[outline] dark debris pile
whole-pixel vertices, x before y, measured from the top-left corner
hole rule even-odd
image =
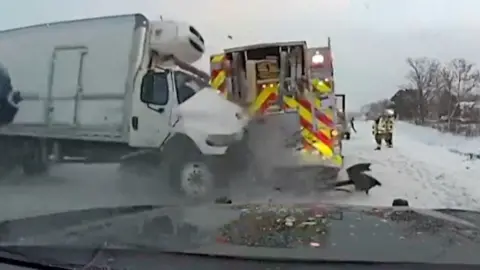
[[[242,209],[242,213],[238,219],[226,225],[220,229],[220,237],[224,242],[239,245],[262,247],[288,248],[302,246],[320,247],[321,243],[325,243],[329,228],[328,215],[312,209],[268,208],[263,207],[259,208],[248,208]]]

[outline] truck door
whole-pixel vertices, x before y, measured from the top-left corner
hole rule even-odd
[[[87,53],[87,48],[82,46],[67,46],[63,47],[56,47],[52,55],[50,71],[48,100],[46,105],[47,109],[46,120],[49,125],[73,125],[77,124],[77,116],[78,104],[83,91],[82,79],[83,69],[83,60]]]
[[[175,100],[173,88],[173,83],[170,71],[166,70],[162,70],[161,72],[149,71],[135,82],[135,88],[132,99],[132,111],[130,123],[130,132],[129,145],[133,147],[148,148],[153,148],[160,147],[169,135],[170,130],[169,126],[171,114],[171,109]]]

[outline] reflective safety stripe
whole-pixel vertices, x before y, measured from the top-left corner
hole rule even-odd
[[[255,100],[250,106],[249,109],[249,113],[250,115],[254,115],[258,113],[262,114],[267,110],[270,105],[270,102],[274,101],[277,97],[278,87],[278,85],[270,86],[263,89],[262,90]]]
[[[333,157],[333,152],[331,148],[325,144],[320,140],[318,138],[312,131],[307,129],[308,128],[302,128],[301,130],[301,134],[304,139],[308,142],[308,144],[312,146],[321,153],[325,156],[329,158]]]
[[[281,109],[291,109],[296,110],[300,118],[301,132],[305,150],[315,150],[322,154],[326,158],[330,159],[335,164],[341,166],[343,161],[341,156],[335,153],[334,148],[334,142],[331,131],[336,127],[333,120],[333,113],[331,109],[319,111],[320,110],[315,109],[315,118],[312,112],[311,103],[306,99],[296,99],[292,97],[284,96],[283,101],[286,108]],[[263,89],[249,108],[249,114],[252,115],[265,113],[276,99],[278,96],[278,85],[270,86]],[[313,128],[315,122],[317,129]]]
[[[336,128],[334,121],[334,112],[329,105],[330,104],[324,104],[328,102],[324,102],[327,100],[321,100],[320,98],[316,98],[315,101],[315,107],[320,111],[317,113],[317,117],[322,117],[322,118],[326,124],[327,123],[330,128]]]
[[[339,166],[341,166],[343,163],[343,157],[341,155],[337,154],[335,154],[331,159],[333,163]]]
[[[222,84],[224,84],[226,79],[226,72],[222,70],[219,72],[218,72],[211,82],[212,87],[216,89],[221,90]]]
[[[309,103],[306,102],[309,102],[304,100],[301,102],[298,101],[294,98],[285,96],[284,99],[285,104],[290,108],[295,109],[296,109],[300,117],[301,124],[308,125],[307,128],[312,129],[313,131],[314,121],[314,120]],[[315,124],[320,124],[319,128],[321,132],[320,134],[322,134],[322,138],[326,138],[324,139],[329,140],[331,139],[331,133],[325,129],[325,124],[320,122],[318,118],[317,118],[315,122]],[[322,127],[323,124],[323,129]]]
[[[320,122],[321,125],[325,125],[327,127],[334,128],[335,126],[332,115],[331,117],[320,109],[315,106],[315,113],[317,118]],[[299,99],[299,103],[304,107],[306,108],[310,108],[311,106],[311,104],[308,100],[304,99]]]
[[[319,92],[321,93],[319,94],[329,94],[333,92],[331,84],[323,80],[321,80],[317,78],[316,78],[312,80],[312,85],[314,89],[315,90]]]
[[[218,55],[212,55],[211,60],[212,63],[220,63],[224,61],[225,57],[225,55],[224,54],[220,54]]]
[[[333,156],[333,142],[331,136],[330,129],[326,128],[320,128],[315,131],[314,127],[314,118],[310,109],[310,104],[308,107],[304,106],[308,104],[304,101],[301,103],[295,99],[290,97],[285,97],[284,100],[285,103],[288,107],[297,109],[297,111],[300,117],[300,124],[302,128],[301,132],[304,143],[305,141],[304,148],[308,150],[312,148],[318,151],[325,156],[329,158]],[[319,122],[318,117],[315,122]]]
[[[388,118],[386,119],[382,118],[380,118],[378,124],[374,123],[372,127],[373,130],[371,131],[375,134],[376,133],[383,134],[381,133],[392,132],[393,130],[393,120]]]
[[[212,88],[216,89],[221,92],[220,93],[226,97],[228,92],[226,82],[227,78],[227,74],[224,68],[225,55],[221,54],[219,55],[212,55],[210,59],[211,69],[211,78],[210,83],[212,87]]]
[[[335,96],[331,95],[328,95],[330,96],[319,98],[318,96],[315,100],[315,104],[317,108],[322,109],[329,109],[333,112],[331,109],[335,106],[336,101],[335,100]]]
[[[339,166],[342,166],[343,162],[343,157],[340,155],[333,152],[332,148],[328,147],[324,144],[319,141],[312,132],[307,129],[303,128],[302,127],[301,133],[302,137],[306,140],[309,145],[313,146],[313,148],[323,154],[323,156],[331,160],[332,163]]]

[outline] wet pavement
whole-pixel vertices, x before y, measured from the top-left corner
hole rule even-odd
[[[275,202],[321,201],[318,194],[300,195],[283,191],[277,191],[271,187],[256,184],[253,179],[246,179],[236,180],[227,190],[219,190],[213,197],[201,202],[193,202],[185,199],[170,190],[161,175],[152,168],[125,169],[116,164],[87,165],[79,164],[62,164],[54,166],[48,174],[43,176],[29,177],[23,175],[19,172],[15,172],[10,176],[0,181],[0,202],[3,207],[0,212],[0,220],[4,220],[78,209],[84,209],[97,207],[148,204],[185,204],[212,203],[218,196],[229,196],[235,203],[258,202],[262,203]]]

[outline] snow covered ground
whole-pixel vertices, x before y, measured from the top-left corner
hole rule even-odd
[[[479,151],[480,145],[480,140],[468,140],[464,138],[442,133],[426,127],[421,127],[402,122],[396,124],[396,129],[394,135],[394,149],[384,148],[380,151],[374,151],[375,144],[371,132],[371,122],[358,122],[358,134],[354,134],[351,141],[345,143],[346,164],[353,164],[357,162],[372,162],[372,170],[370,174],[380,180],[383,185],[372,190],[370,196],[363,194],[355,194],[346,198],[339,199],[338,197],[332,201],[342,200],[347,203],[367,205],[390,205],[394,198],[403,198],[408,199],[412,206],[424,208],[439,207],[457,208],[480,210],[480,160],[469,160],[464,156],[452,152],[451,150],[466,151]]]
[[[441,133],[440,131],[427,127],[422,126],[418,126],[403,122],[399,122],[397,126],[402,134],[410,136],[411,138],[424,143],[430,146],[439,146],[458,151],[471,153],[471,152],[480,154],[480,138],[477,137],[467,138],[449,133]],[[408,133],[402,132],[404,130],[408,130]]]
[[[372,170],[371,175],[379,179],[383,185],[372,189],[369,195],[362,193],[333,192],[300,197],[270,190],[258,190],[241,195],[242,192],[232,192],[234,201],[248,201],[265,202],[269,200],[285,203],[294,202],[334,202],[376,206],[390,205],[394,198],[407,198],[412,206],[424,208],[443,207],[480,210],[480,176],[480,160],[467,160],[465,156],[453,153],[452,149],[466,151],[479,150],[480,141],[468,141],[464,138],[442,134],[434,130],[405,123],[398,123],[394,136],[394,148],[374,151],[374,144],[371,132],[371,123],[357,122],[358,133],[353,135],[351,141],[345,141],[346,166],[361,162],[372,162]],[[14,176],[0,182],[0,219],[8,219],[67,210],[104,206],[143,204],[182,203],[182,201],[170,195],[161,180],[119,171],[117,165],[63,165],[55,168],[48,176],[33,178]],[[233,191],[238,191],[239,187],[233,187]]]

